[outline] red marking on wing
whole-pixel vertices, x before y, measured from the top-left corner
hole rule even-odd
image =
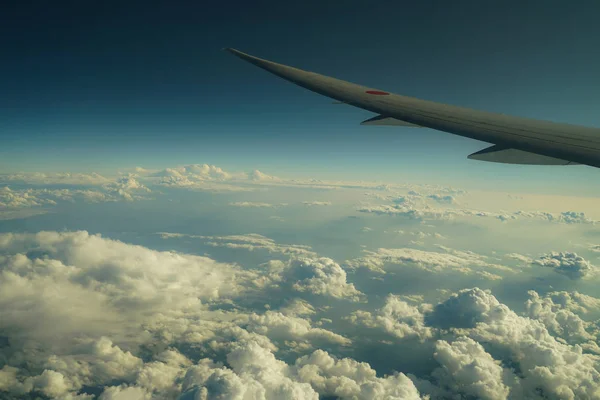
[[[367,90],[366,93],[376,95],[389,95],[390,93],[382,91],[374,90]]]

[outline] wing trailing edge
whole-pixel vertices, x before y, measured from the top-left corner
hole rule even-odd
[[[467,157],[474,160],[510,164],[535,165],[578,165],[576,163],[565,160],[528,152],[525,151],[498,145],[494,145],[492,146],[471,154]]]

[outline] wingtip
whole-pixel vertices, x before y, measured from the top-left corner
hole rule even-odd
[[[229,47],[225,47],[220,50],[225,51],[233,54],[236,55],[245,54],[240,51],[236,49]]]
[[[248,54],[233,48],[224,48],[224,50],[230,53],[239,58],[256,65],[262,68],[265,68],[265,65],[270,64],[275,64],[267,60],[264,60],[254,56]]]

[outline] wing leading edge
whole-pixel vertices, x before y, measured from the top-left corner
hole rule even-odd
[[[600,168],[600,129],[510,116],[443,104],[395,94],[284,65],[255,57],[234,49],[226,49],[238,57],[297,85],[344,103],[380,114],[376,117],[362,123],[368,125],[392,125],[425,127],[479,140],[498,145],[473,154],[469,157],[476,160],[525,164],[551,165],[584,164]],[[542,156],[537,158],[531,155]]]

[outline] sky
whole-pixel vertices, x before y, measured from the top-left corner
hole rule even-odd
[[[2,169],[13,171],[38,169],[84,169],[91,172],[118,166],[156,168],[174,164],[207,163],[233,168],[256,166],[269,172],[284,171],[293,177],[310,168],[313,173],[339,179],[359,160],[362,177],[391,180],[417,174],[452,181],[485,181],[497,176],[511,182],[516,174],[527,174],[525,179],[534,181],[547,176],[545,169],[476,164],[465,156],[486,146],[482,143],[430,130],[417,132],[404,128],[365,127],[358,124],[373,114],[351,107],[331,104],[329,99],[291,85],[220,51],[223,47],[232,47],[282,63],[406,95],[479,109],[598,127],[600,57],[596,51],[600,29],[594,20],[600,6],[594,0],[575,4],[533,1],[515,2],[489,2],[463,1],[444,6],[437,2],[347,1],[342,8],[335,2],[214,2],[210,3],[149,1],[48,3],[40,1],[18,1],[4,8],[1,32],[4,62],[0,66],[0,86],[3,92],[0,123]],[[572,183],[573,169],[553,170],[557,179],[566,184]],[[588,167],[574,173],[591,179]],[[452,165],[440,175],[440,165]]]
[[[547,167],[494,164],[466,159],[488,144],[427,129],[360,126],[372,113],[333,102],[275,77],[220,50],[228,46],[267,59],[399,94],[508,114],[600,127],[598,2],[510,1],[348,1],[313,2],[19,1],[4,5],[0,14],[0,250],[0,400],[255,400],[446,400],[600,399],[600,187],[595,184],[598,170],[587,166]]]

